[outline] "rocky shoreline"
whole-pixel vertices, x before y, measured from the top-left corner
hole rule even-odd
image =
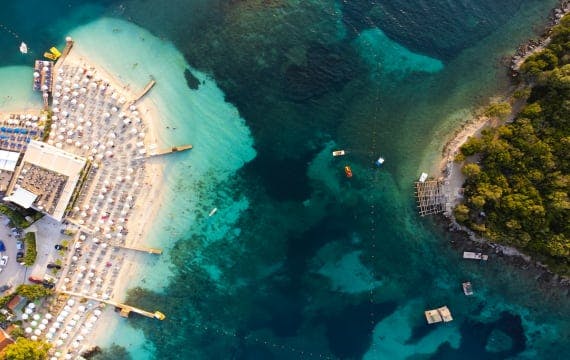
[[[519,68],[528,56],[532,55],[534,52],[542,50],[550,41],[551,30],[555,25],[559,24],[562,17],[570,12],[570,0],[561,0],[558,6],[553,9],[550,14],[543,34],[537,39],[530,39],[517,47],[515,54],[511,57],[509,67],[511,76],[515,78],[519,76]]]
[[[570,277],[557,274],[552,271],[544,264],[512,247],[493,243],[479,236],[474,232],[466,227],[459,224],[455,219],[452,211],[447,211],[444,216],[438,218],[438,223],[444,228],[446,227],[451,236],[450,246],[459,252],[472,251],[488,254],[490,262],[498,259],[521,270],[528,276],[536,280],[541,289],[550,289],[554,288],[565,290],[567,295],[570,295]],[[453,159],[460,147],[469,136],[476,136],[484,126],[491,125],[487,119],[478,116],[478,118],[462,126],[445,145],[442,152],[442,161],[440,165],[446,184],[462,182],[459,166],[454,166]],[[561,18],[570,12],[570,0],[562,0],[556,8],[551,11],[546,29],[539,40],[530,40],[518,47],[516,53],[511,58],[509,68],[513,77],[517,77],[519,73],[519,68],[526,58],[535,52],[544,48],[549,42],[552,27],[559,24]],[[454,189],[448,192],[448,202],[454,205],[460,201],[461,195]]]

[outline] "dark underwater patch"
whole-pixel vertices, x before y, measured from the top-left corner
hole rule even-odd
[[[469,320],[462,323],[460,328],[461,338],[461,342],[458,349],[453,349],[447,344],[442,345],[435,354],[432,355],[431,359],[456,359],[460,358],[481,359],[491,359],[495,360],[513,358],[526,349],[526,338],[520,316],[512,314],[508,312],[502,312],[499,319],[493,322],[487,323]],[[488,351],[488,343],[494,330],[497,330],[510,338],[510,348],[502,351]],[[465,353],[469,356],[464,357]]]
[[[333,354],[342,359],[360,359],[366,352],[369,348],[372,342],[372,333],[375,325],[380,321],[394,312],[397,307],[397,303],[393,301],[376,304],[371,304],[367,299],[364,302],[357,305],[351,305],[345,308],[339,313],[325,319],[326,333],[330,348]]]
[[[193,90],[197,90],[198,89],[200,84],[200,80],[194,76],[192,72],[188,69],[185,69],[184,74],[186,82],[189,88]]]

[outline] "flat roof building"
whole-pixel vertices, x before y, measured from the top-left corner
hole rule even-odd
[[[20,164],[17,168],[11,182],[4,200],[12,202],[26,208],[31,207],[48,215],[56,220],[61,221],[87,160],[83,158],[42,142],[32,140],[28,146]]]

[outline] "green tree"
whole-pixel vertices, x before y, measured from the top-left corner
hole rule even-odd
[[[454,210],[454,214],[457,221],[461,223],[465,223],[469,218],[469,209],[466,205],[462,204],[458,204]]]
[[[7,346],[2,354],[2,360],[43,360],[47,359],[50,346],[49,344],[43,341],[33,341],[28,339],[24,337],[21,337],[16,340],[16,342]]]
[[[498,103],[494,103],[489,106],[484,113],[486,116],[503,120],[511,113],[512,109],[510,104],[505,102],[502,102]]]
[[[27,298],[28,300],[33,301],[51,295],[53,291],[44,287],[44,286],[37,284],[22,284],[17,287],[16,292],[20,295]]]
[[[482,140],[476,137],[469,137],[465,142],[460,148],[461,153],[465,156],[470,156],[481,151],[483,143]]]
[[[474,163],[470,163],[465,165],[462,169],[462,173],[469,178],[474,178],[478,176],[481,172],[480,166]]]

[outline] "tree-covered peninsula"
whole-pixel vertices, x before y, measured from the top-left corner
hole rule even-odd
[[[466,178],[464,189],[464,202],[455,208],[456,220],[493,242],[513,246],[546,263],[555,271],[570,274],[570,201],[568,196],[570,185],[570,16],[566,16],[551,30],[551,41],[544,49],[528,57],[520,69],[526,88],[515,93],[515,98],[526,97],[526,101],[512,122],[490,129],[485,129],[479,138],[471,137],[461,148],[459,160],[468,159],[462,170]]]

